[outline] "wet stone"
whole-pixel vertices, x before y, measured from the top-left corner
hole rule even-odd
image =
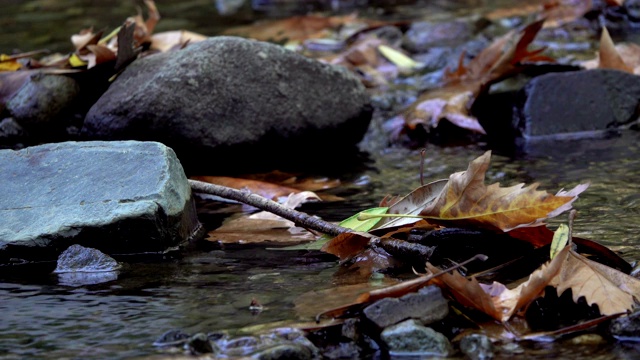
[[[418,320],[410,319],[387,328],[383,330],[380,336],[382,341],[385,345],[391,355],[418,355],[447,356],[453,352],[452,346],[448,340],[443,334],[439,333],[428,327],[422,326]]]
[[[469,39],[473,34],[474,29],[472,25],[468,23],[459,21],[454,21],[450,22],[416,22],[412,23],[404,38],[404,46],[411,51],[416,52],[421,52],[429,50],[429,48],[439,46],[455,46]]]
[[[180,163],[171,149],[159,143],[124,141],[120,142],[71,142],[50,144],[26,148],[20,151],[0,150],[0,181],[3,187],[0,198],[0,262],[13,257],[29,260],[55,260],[61,252],[73,244],[94,248],[106,253],[130,253],[162,251],[188,240],[201,229],[196,215],[190,187]]]
[[[490,359],[494,357],[495,349],[489,337],[485,335],[481,334],[472,334],[466,336],[461,339],[459,347],[462,352],[469,358],[473,360],[483,360]]]
[[[640,102],[640,77],[628,73],[615,70],[598,69],[594,70],[544,74],[530,81],[520,93],[514,111],[514,127],[524,138],[528,140],[549,138],[549,136],[562,137],[570,137],[583,136],[618,128],[637,119]]]
[[[116,260],[96,249],[88,248],[76,244],[71,246],[60,255],[57,262],[57,266],[54,273],[83,272],[105,272],[118,270],[120,267]]]
[[[24,126],[46,123],[54,121],[68,109],[71,107],[80,90],[77,82],[69,77],[61,75],[50,75],[38,73],[31,76],[28,80],[6,104],[6,108],[16,121]]]
[[[612,320],[612,321],[609,327],[609,333],[615,338],[619,340],[631,341],[640,342],[640,311],[637,311],[628,316],[622,317]]]
[[[314,358],[313,352],[309,348],[296,344],[281,344],[263,350],[251,356],[252,359],[264,360],[297,359],[303,360],[310,359]]]
[[[407,294],[399,298],[384,298],[368,306],[363,311],[367,319],[371,321],[380,328],[384,328],[410,318],[419,319],[422,324],[427,325],[445,318],[448,314],[449,309],[447,300],[443,296],[441,290],[436,286],[429,286],[421,289],[416,293]]]

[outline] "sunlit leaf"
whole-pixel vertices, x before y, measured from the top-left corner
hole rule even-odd
[[[196,43],[207,39],[207,36],[185,30],[177,30],[175,31],[170,31],[154,34],[151,37],[151,49],[157,50],[164,52],[175,49],[179,49],[189,44]]]
[[[488,186],[484,184],[485,176],[490,160],[490,150],[470,163],[466,171],[452,174],[439,197],[420,212],[422,217],[440,222],[459,225],[470,225],[507,231],[519,227],[534,226],[542,224],[547,218],[559,215],[563,211],[571,210],[571,203],[577,199],[577,195],[587,188],[589,184],[582,184],[568,192],[560,192],[556,195],[536,190],[539,185],[535,183],[526,187],[521,184],[503,188],[497,183]]]
[[[339,225],[343,227],[357,231],[366,232],[373,228],[374,226],[382,220],[382,218],[378,217],[371,218],[363,221],[358,219],[362,214],[376,215],[383,214],[387,213],[389,207],[376,207],[378,208],[373,208],[362,211],[357,214],[350,217],[340,222]]]
[[[70,65],[73,67],[81,67],[89,65],[87,64],[89,63],[81,59],[78,55],[74,53],[74,54],[71,55],[68,60]]]
[[[0,71],[15,71],[20,69],[22,65],[18,62],[17,63],[16,59],[10,56],[4,54],[0,54]]]
[[[550,258],[553,259],[559,252],[562,249],[566,246],[569,241],[569,227],[564,224],[560,224],[558,228],[554,233],[554,234],[550,250]]]
[[[379,52],[386,58],[398,67],[406,69],[417,69],[425,65],[412,59],[408,56],[401,52],[387,45],[383,44],[377,47]]]

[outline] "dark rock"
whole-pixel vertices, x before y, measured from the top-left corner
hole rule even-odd
[[[410,318],[418,319],[425,325],[441,320],[447,316],[449,310],[447,300],[443,297],[440,289],[436,286],[428,286],[415,293],[410,293],[398,298],[384,298],[366,307],[363,312],[367,318],[381,328],[385,328],[389,326]]]
[[[469,39],[473,34],[474,28],[470,23],[458,21],[450,22],[413,22],[405,34],[403,45],[409,50],[415,52],[423,52],[432,47],[441,46],[455,46]]]
[[[626,0],[623,5],[631,21],[637,22],[640,21],[640,0]]]
[[[63,285],[78,286],[96,284],[116,280],[118,276],[118,271],[121,267],[116,260],[103,253],[98,250],[81,246],[76,244],[71,246],[67,249],[58,257],[57,266],[54,272],[58,274],[59,283]]]
[[[290,343],[292,344],[282,344],[271,347],[263,350],[251,356],[251,358],[261,360],[283,360],[287,359],[294,360],[298,359],[302,360],[314,358],[313,353],[309,348],[296,344]]]
[[[612,320],[612,321],[609,327],[609,333],[615,338],[619,340],[629,341],[640,342],[640,311],[636,311],[628,316],[622,317]]]
[[[495,349],[489,337],[485,335],[481,334],[472,334],[466,336],[461,339],[459,347],[462,352],[469,358],[473,360],[483,360],[490,359],[494,357]]]
[[[203,354],[216,353],[220,350],[214,342],[210,340],[206,334],[202,333],[197,333],[189,338],[184,347],[190,354],[195,355]]]
[[[27,134],[23,127],[19,124],[12,118],[6,118],[0,121],[0,148],[12,148],[16,147],[18,143],[25,141],[27,138]]]
[[[69,109],[73,103],[79,92],[79,86],[76,81],[67,76],[38,73],[31,76],[13,96],[6,104],[6,108],[16,121],[22,125],[25,126],[55,122],[64,111]]]
[[[422,355],[447,356],[453,352],[451,345],[446,337],[430,328],[422,325],[417,320],[411,319],[384,329],[380,335],[381,339],[386,346],[391,355]]]
[[[130,139],[159,141],[173,148],[184,164],[202,168],[203,159],[216,159],[215,168],[245,169],[263,164],[280,164],[340,154],[346,149],[353,149],[368,127],[372,111],[367,93],[358,79],[344,69],[304,57],[273,44],[232,37],[216,37],[191,45],[180,51],[154,55],[135,61],[116,79],[109,89],[94,105],[86,116],[82,134],[90,139]]]
[[[95,248],[107,253],[129,253],[164,250],[187,240],[200,229],[189,185],[180,163],[171,149],[159,143],[126,141],[122,142],[72,142],[42,145],[17,151],[0,149],[0,182],[4,185],[0,196],[0,209],[4,215],[0,219],[0,261],[12,257],[34,260],[54,258],[73,243]]]
[[[514,110],[514,126],[525,139],[533,139],[554,136],[558,138],[579,136],[612,130],[637,120],[640,101],[640,77],[620,71],[599,69],[564,73],[554,73],[540,76],[535,78],[524,87]]]
[[[358,359],[362,349],[358,347],[356,343],[352,342],[342,342],[334,345],[329,346],[322,351],[323,358],[330,359]]]
[[[117,261],[96,249],[88,248],[75,244],[66,249],[58,258],[57,266],[53,273],[84,272],[91,272],[114,271],[118,270],[120,266]]]
[[[186,333],[179,329],[173,329],[168,331],[167,331],[160,336],[155,342],[154,340],[153,346],[163,347],[170,346],[181,346],[189,340],[190,335]]]

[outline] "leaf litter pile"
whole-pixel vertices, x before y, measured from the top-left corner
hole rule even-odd
[[[358,314],[366,305],[386,297],[397,298],[429,285],[439,285],[455,302],[453,306],[470,321],[469,327],[477,326],[496,338],[534,339],[554,335],[562,335],[591,328],[607,320],[628,314],[636,308],[640,294],[640,280],[629,275],[630,265],[610,250],[592,241],[572,236],[573,218],[577,215],[572,205],[588,187],[588,182],[553,194],[538,189],[538,184],[503,187],[498,184],[485,185],[485,175],[490,163],[490,151],[469,163],[467,170],[450,175],[449,179],[437,180],[421,186],[403,197],[384,198],[379,207],[362,211],[340,223],[341,234],[332,238],[325,236],[313,242],[283,249],[317,249],[337,256],[341,263],[337,276],[346,276],[359,284],[310,294],[312,300],[302,295],[301,307],[309,306],[317,310],[317,320],[330,327]],[[569,312],[577,304],[582,304],[586,311],[582,318],[555,328],[544,327],[544,332],[536,332],[526,325],[529,313],[535,313],[541,299],[568,297],[572,303],[560,303],[557,312]],[[373,273],[385,273],[396,279],[392,285],[374,290],[364,285]],[[555,232],[546,227],[547,220],[570,213],[568,224],[561,224]],[[495,331],[490,318],[504,326],[503,331]],[[215,229],[210,235],[210,240],[215,240],[221,231]],[[412,270],[419,276],[408,280],[406,274]],[[319,309],[317,302],[318,296],[325,298]],[[317,329],[316,325],[304,325],[310,329]]]

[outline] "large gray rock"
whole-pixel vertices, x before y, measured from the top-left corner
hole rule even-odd
[[[366,307],[363,312],[366,317],[380,328],[384,328],[410,318],[418,319],[425,325],[441,320],[447,316],[449,310],[447,301],[443,296],[439,287],[435,286],[431,286],[420,289],[418,293],[410,293],[398,298],[384,298]]]
[[[417,320],[411,319],[384,329],[380,335],[381,340],[385,344],[391,355],[408,355],[425,356],[429,355],[446,357],[453,352],[452,346],[446,337],[442,334],[422,325]]]
[[[640,76],[614,70],[593,70],[562,73],[552,73],[536,77],[527,84],[520,94],[521,98],[514,110],[514,126],[524,138],[533,139],[551,136],[560,137],[572,137],[610,130],[629,123],[637,119],[640,102]]]
[[[71,244],[79,244],[109,253],[130,253],[146,251],[160,251],[185,241],[200,228],[188,182],[182,168],[173,151],[162,144],[151,142],[124,141],[120,142],[68,142],[31,147],[18,151],[0,150],[0,215],[0,261],[15,257],[32,260],[54,258]]]
[[[351,148],[360,141],[368,126],[372,112],[367,93],[361,83],[346,70],[307,58],[276,45],[234,37],[215,37],[189,46],[179,51],[154,55],[135,61],[119,76],[86,116],[82,134],[90,139],[130,139],[159,141],[173,148],[179,156],[183,164],[195,165],[215,156],[217,168],[228,167],[246,168],[262,162],[281,164],[321,155],[338,154],[345,148]]]

